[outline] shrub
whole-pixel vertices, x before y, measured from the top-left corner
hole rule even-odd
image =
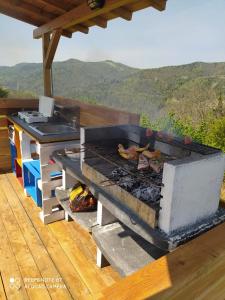
[[[7,98],[9,94],[9,91],[1,87],[0,88],[0,98]]]

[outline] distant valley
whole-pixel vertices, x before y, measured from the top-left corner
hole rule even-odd
[[[133,112],[144,113],[154,119],[172,110],[183,114],[191,112],[195,105],[194,117],[198,118],[197,111],[210,108],[216,105],[218,97],[224,97],[225,93],[225,63],[206,63],[198,62],[186,65],[165,67],[154,69],[137,69],[118,63],[112,61],[92,62],[85,62],[73,59],[62,62],[55,62],[53,66],[54,86],[54,95],[61,96],[77,99],[88,102],[114,107]],[[38,95],[43,94],[42,71],[42,65],[37,63],[23,63],[10,67],[0,67],[0,85],[22,96],[26,94]]]

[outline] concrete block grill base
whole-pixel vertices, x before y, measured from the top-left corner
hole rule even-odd
[[[219,205],[221,187],[223,179],[225,159],[223,153],[217,153],[215,154],[207,155],[197,158],[190,157],[167,163],[164,164],[163,181],[164,186],[161,191],[162,197],[160,204],[161,208],[159,216],[159,227],[167,234],[205,219],[216,213]]]
[[[112,197],[116,197],[123,205],[128,207],[135,214],[156,231],[160,232],[168,241],[170,236],[179,231],[184,231],[193,225],[203,223],[217,213],[219,205],[219,194],[222,182],[225,165],[224,155],[220,150],[193,142],[193,143],[186,145],[182,138],[176,137],[172,140],[158,137],[155,131],[151,137],[146,137],[146,130],[138,126],[130,125],[123,125],[119,126],[115,126],[92,128],[86,128],[81,130],[82,159],[82,172],[103,191],[109,193]],[[162,178],[161,198],[155,206],[147,205],[137,198],[136,204],[131,201],[132,198],[128,191],[122,190],[117,193],[119,187],[115,184],[106,188],[101,186],[101,180],[107,179],[106,173],[104,172],[105,162],[104,154],[98,155],[97,151],[88,152],[89,146],[101,144],[114,141],[114,147],[111,151],[119,158],[116,145],[117,141],[122,139],[126,141],[128,145],[134,144],[143,146],[150,142],[150,149],[159,150],[172,159],[164,162]],[[148,214],[150,208],[153,212],[151,222],[148,222]],[[219,218],[217,224],[223,221],[223,218]]]

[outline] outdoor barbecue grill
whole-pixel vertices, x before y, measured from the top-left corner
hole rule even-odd
[[[123,210],[127,210],[131,220],[137,220],[127,225],[142,235],[141,227],[145,227],[145,233],[142,237],[146,238],[146,230],[152,238],[147,239],[158,246],[170,249],[224,221],[225,217],[225,210],[219,207],[220,192],[224,171],[224,155],[220,150],[193,142],[188,144],[184,143],[183,138],[177,137],[170,139],[158,135],[154,131],[151,137],[146,137],[146,129],[132,125],[91,128],[82,129],[81,135],[82,151],[82,173],[97,186],[100,196],[104,194],[104,198],[115,203]],[[158,174],[153,170],[137,170],[137,161],[123,159],[118,152],[118,144],[122,144],[126,148],[133,145],[144,146],[149,143],[150,150],[160,150],[163,167]]]

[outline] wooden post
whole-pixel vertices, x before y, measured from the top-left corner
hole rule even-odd
[[[52,64],[57,48],[62,32],[62,29],[56,29],[52,34],[48,33],[43,34],[42,38],[43,58],[43,69],[44,89],[44,95],[47,96],[52,97],[52,92],[53,94],[52,87],[52,76],[51,72]]]
[[[52,95],[52,84],[51,79],[52,81],[51,74],[51,67],[47,69],[45,65],[45,60],[47,53],[50,42],[50,33],[46,33],[42,36],[42,40],[43,58],[43,72],[44,90],[44,95],[47,96],[51,97]]]

